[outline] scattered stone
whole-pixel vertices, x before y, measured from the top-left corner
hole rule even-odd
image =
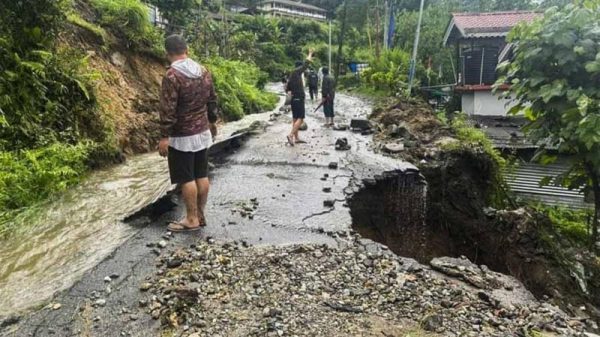
[[[119,274],[115,273],[114,273],[110,275],[110,278],[114,280],[114,279],[118,279],[120,276]]]
[[[324,207],[328,207],[330,208],[334,207],[335,203],[335,200],[328,199],[323,202]]]
[[[345,124],[335,124],[332,129],[336,131],[345,131],[349,129],[350,128],[349,125]]]
[[[95,307],[96,306],[103,307],[106,305],[106,300],[104,299],[99,299],[94,302]]]
[[[403,151],[404,151],[405,148],[403,143],[389,143],[385,145],[384,146],[384,150],[389,153],[399,153]]]
[[[147,291],[152,287],[152,283],[146,282],[147,283],[142,283],[140,286],[140,290],[143,291]]]
[[[163,240],[162,240],[158,242],[158,247],[163,248],[167,247],[167,242]]]
[[[53,310],[57,310],[61,309],[62,305],[63,304],[57,303],[56,303],[52,305],[52,308]]]
[[[372,128],[371,124],[369,120],[364,118],[355,118],[351,120],[350,127],[351,129],[360,131],[369,130]]]
[[[336,162],[330,162],[328,166],[330,168],[328,169],[337,170],[338,168],[338,163]]]
[[[351,149],[351,147],[348,143],[348,142],[347,138],[338,138],[336,141],[335,145],[335,149],[339,151],[346,151]]]
[[[321,190],[325,193],[331,193],[332,189],[331,187],[325,187]]]
[[[112,281],[111,277],[109,276],[108,276],[104,278],[104,282],[108,283]]]
[[[325,305],[337,311],[343,312],[354,313],[361,313],[364,311],[360,308],[354,307],[341,303],[336,303],[327,301],[326,303],[325,301]]]
[[[127,61],[126,57],[122,54],[118,52],[114,52],[110,57],[111,63],[116,66],[122,68],[124,67]]]
[[[422,322],[422,326],[424,330],[432,332],[434,332],[438,331],[438,329],[442,328],[444,321],[442,316],[437,314],[433,314],[425,317]]]
[[[172,268],[177,268],[181,266],[183,262],[182,260],[175,258],[173,259],[169,259],[167,262],[167,268],[174,269]]]

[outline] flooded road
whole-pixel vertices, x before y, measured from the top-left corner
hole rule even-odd
[[[22,228],[0,245],[0,316],[6,315],[39,305],[50,298],[57,292],[68,288],[88,270],[96,265],[140,229],[122,222],[125,218],[159,199],[174,187],[169,183],[167,162],[156,153],[150,153],[129,158],[125,164],[94,172],[82,183],[50,201],[44,203],[15,218],[16,226]],[[247,115],[244,119],[221,126],[217,141],[224,139],[236,131],[248,127],[254,122],[268,120],[269,113]]]

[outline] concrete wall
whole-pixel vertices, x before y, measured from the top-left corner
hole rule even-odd
[[[507,111],[515,105],[508,99],[500,99],[490,91],[477,91],[473,92],[463,93],[461,98],[462,110],[469,115],[503,116],[507,116]]]

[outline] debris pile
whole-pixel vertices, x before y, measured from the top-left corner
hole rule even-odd
[[[218,244],[202,243],[160,256],[155,278],[142,285],[140,289],[147,298],[140,302],[142,309],[156,319],[160,319],[164,329],[171,330],[180,336],[381,336],[382,332],[375,333],[376,325],[399,331],[409,321],[432,333],[439,333],[445,336],[529,336],[535,331],[550,332],[563,336],[575,336],[584,325],[581,321],[569,318],[553,307],[535,302],[514,305],[493,299],[493,294],[483,289],[474,292],[470,286],[456,279],[441,276],[409,259],[399,258],[382,246],[352,237],[349,241],[340,241],[340,248],[310,245],[280,247],[246,248],[237,244]]]
[[[433,109],[425,102],[419,99],[393,98],[373,110],[370,120],[378,125],[378,131],[374,137],[374,143],[378,150],[393,156],[397,156],[409,161],[417,163],[423,159],[428,159],[436,156],[438,143],[452,136],[451,130],[437,118]]]

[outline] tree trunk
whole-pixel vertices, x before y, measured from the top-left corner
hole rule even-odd
[[[336,68],[334,72],[336,79],[339,79],[340,70],[340,66],[343,60],[343,49],[344,39],[346,31],[347,9],[348,0],[344,0],[342,15],[341,30],[340,28],[338,51],[336,62]]]

